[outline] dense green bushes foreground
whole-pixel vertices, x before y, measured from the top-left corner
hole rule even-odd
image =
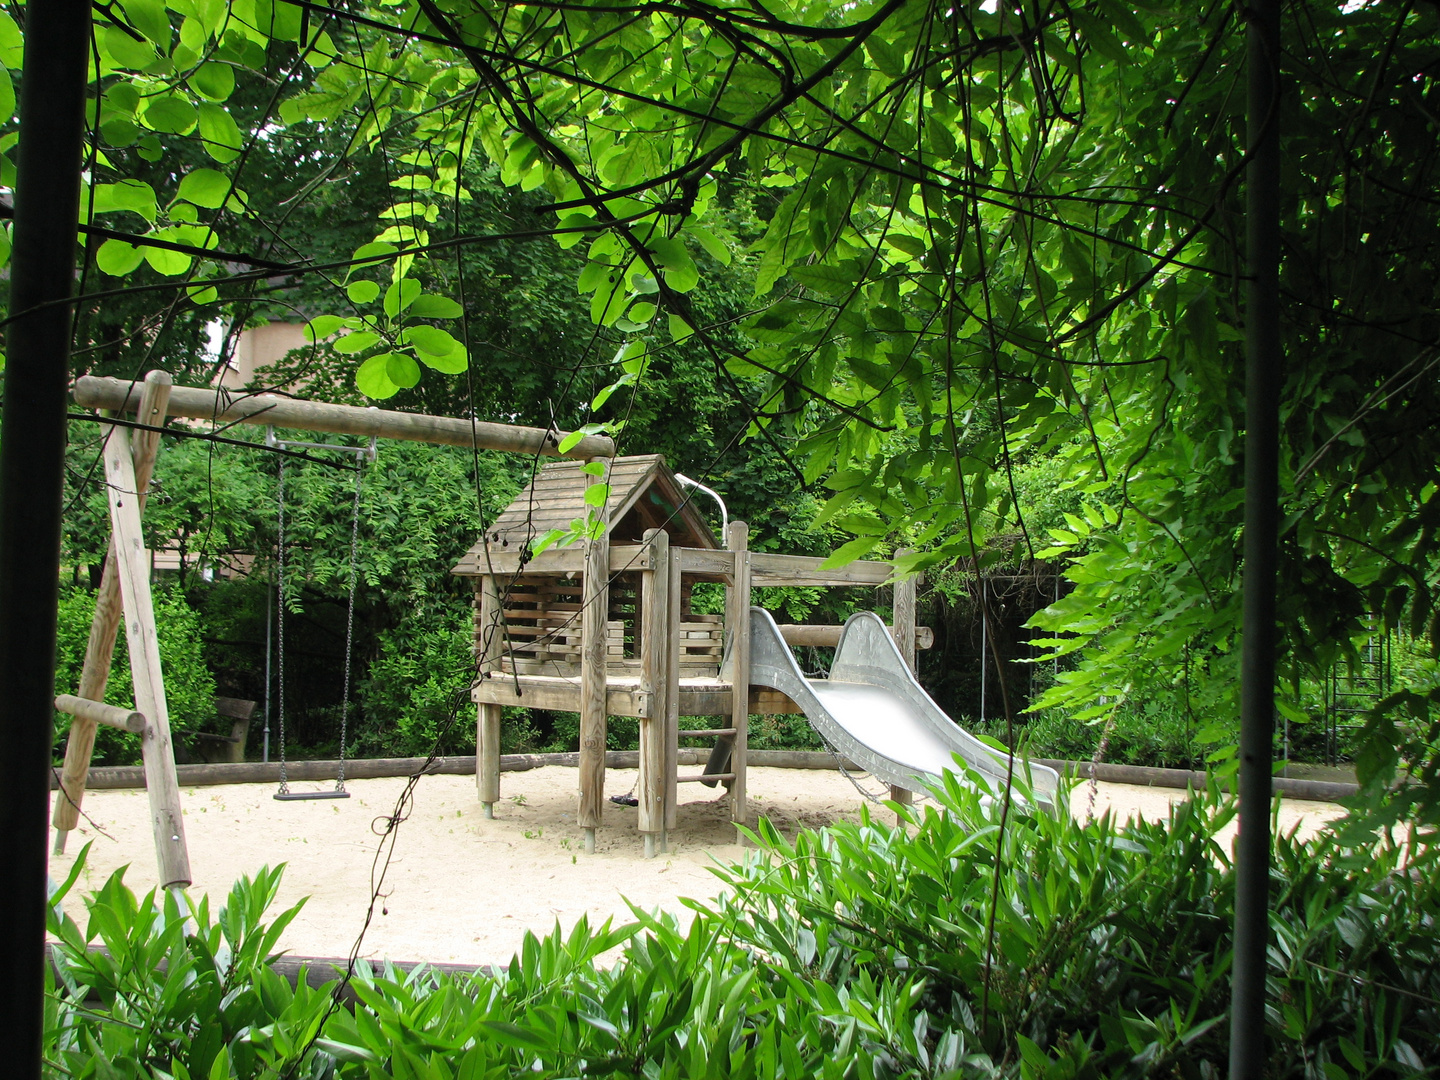
[[[116,876],[88,902],[88,925],[52,917],[60,979],[47,1003],[47,1058],[54,1076],[493,1078],[498,1077],[983,1077],[1218,1076],[1225,1070],[1233,877],[1213,833],[1233,815],[1214,795],[1177,807],[1169,825],[1081,824],[1011,811],[1003,843],[987,992],[987,926],[999,813],[954,786],[916,816],[913,835],[875,820],[800,835],[792,845],[762,824],[763,857],[723,873],[734,897],[702,906],[686,932],[670,917],[639,914],[634,925],[527,939],[520,954],[498,977],[457,978],[361,969],[353,985],[361,1005],[330,1008],[330,994],[292,987],[264,963],[294,909],[267,926],[261,920],[276,891],[278,871],[238,884],[216,918],[202,901],[194,913],[200,933],[186,940],[175,901],[136,900]],[[1402,862],[1402,849],[1388,838],[1359,849],[1280,836],[1274,850],[1269,991],[1272,1077],[1427,1076],[1440,1058],[1440,876],[1427,849]],[[624,959],[611,967],[597,957],[623,942]]]

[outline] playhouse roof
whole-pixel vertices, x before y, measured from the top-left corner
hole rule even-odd
[[[612,459],[608,505],[609,537],[615,542],[639,542],[648,529],[665,528],[673,544],[686,547],[715,549],[721,546],[661,455],[637,455]],[[532,481],[486,529],[484,538],[472,547],[456,569],[482,564],[485,542],[516,551],[552,529],[567,529],[574,520],[586,516],[584,494],[589,478],[581,470],[582,462],[566,460],[548,462]]]

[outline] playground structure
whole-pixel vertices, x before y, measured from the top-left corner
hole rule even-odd
[[[734,822],[747,825],[747,723],[750,715],[804,714],[834,749],[889,785],[897,803],[962,759],[993,794],[1010,778],[1006,759],[959,729],[934,704],[913,676],[916,647],[929,647],[933,635],[915,622],[916,578],[897,578],[893,563],[862,560],[828,570],[821,559],[749,551],[747,524],[729,522],[723,548],[690,503],[677,477],[659,456],[616,457],[614,444],[605,437],[310,402],[268,394],[235,396],[223,389],[178,388],[164,372],[151,372],[142,385],[90,376],[77,380],[75,401],[117,417],[103,452],[112,535],[77,694],[57,697],[55,706],[73,717],[53,818],[58,853],[79,820],[98,723],[139,734],[160,876],[166,889],[192,883],[141,524],[145,498],[167,416],[423,442],[570,459],[548,463],[452,570],[475,581],[477,789],[487,817],[499,798],[501,720],[505,705],[572,711],[580,715],[579,823],[590,851],[602,819],[607,717],[632,716],[640,720],[638,824],[647,857],[665,849],[667,832],[676,826],[678,784],[727,785]],[[779,626],[750,600],[753,586],[839,587],[892,585],[894,626],[888,629],[874,614],[856,615],[844,626]],[[123,619],[137,700],[132,710],[103,704],[117,633]],[[831,679],[807,679],[790,650],[798,644],[835,647]],[[538,536],[588,520],[599,524],[583,542],[533,553]],[[700,774],[678,775],[681,740],[714,740],[708,763]],[[724,614],[695,611],[694,586],[707,582],[724,586]],[[1047,802],[1059,778],[1037,765],[1031,778],[1037,797]],[[717,717],[715,726],[681,730],[680,717]]]
[[[167,416],[498,450],[556,457],[566,433],[477,421],[309,402],[271,394],[236,395],[226,390],[174,387],[168,373],[153,371],[139,384],[111,378],[81,377],[73,388],[76,404],[122,417],[135,412],[134,436],[123,418],[106,434],[103,457],[112,538],[105,562],[77,694],[58,696],[55,707],[73,717],[53,813],[56,852],[63,852],[67,836],[78,824],[98,724],[139,733],[161,882],[168,890],[192,884],[149,578],[149,562],[141,529],[141,516]],[[118,631],[123,619],[135,691],[134,710],[103,704]],[[614,444],[606,437],[586,435],[565,453],[587,457],[614,455]]]
[[[890,786],[892,799],[904,803],[929,778],[953,768],[957,753],[996,791],[1006,778],[1005,759],[962,731],[939,710],[914,678],[915,650],[932,636],[915,622],[916,577],[896,579],[893,563],[862,560],[827,570],[822,559],[749,551],[747,523],[730,522],[725,547],[719,547],[661,457],[649,456],[613,458],[602,471],[570,461],[548,463],[452,571],[476,582],[477,788],[488,817],[500,796],[500,735],[505,705],[578,712],[580,719],[580,786],[578,820],[590,851],[602,821],[607,717],[631,716],[639,720],[638,824],[648,857],[665,848],[665,834],[676,826],[678,784],[727,785],[733,822],[745,826],[748,717],[802,713],[832,747]],[[845,627],[777,626],[768,613],[750,604],[753,586],[878,586],[893,583],[894,627],[888,630],[875,614],[854,617]],[[583,547],[560,547],[531,555],[532,544],[544,533],[587,516],[597,514],[604,528]],[[836,646],[835,667],[829,680],[806,679],[789,648],[801,644]],[[704,772],[681,776],[677,763],[680,740],[714,740]],[[724,584],[724,615],[696,613],[693,588],[703,581]],[[1047,769],[1033,778],[1042,793],[1053,792],[1057,777]],[[715,726],[680,728],[681,717],[719,717]],[[600,482],[609,484],[607,498],[587,500],[587,491]]]

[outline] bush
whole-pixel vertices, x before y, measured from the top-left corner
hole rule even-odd
[[[1116,712],[1102,759],[1108,763],[1183,769],[1205,769],[1206,755],[1223,743],[1203,740],[1216,734],[1187,719],[1184,714],[1162,703],[1148,703],[1143,705],[1127,704]],[[1031,757],[1089,761],[1098,750],[1106,722],[1088,722],[1077,719],[1064,710],[1051,708],[1023,718],[1014,726],[1017,734]],[[976,724],[972,728],[1004,743],[1007,739],[1007,726],[1003,718]],[[1233,732],[1225,742],[1234,742]]]
[[[475,676],[472,623],[467,610],[441,610],[428,620],[416,616],[377,636],[378,651],[358,689],[362,722],[358,753],[362,756],[427,756],[443,731],[445,736],[438,750],[443,754],[473,752],[475,732],[468,690]],[[452,712],[458,709],[471,718],[450,723]]]
[[[177,741],[190,732],[202,730],[215,718],[215,681],[205,663],[200,618],[177,592],[157,588],[154,594],[154,610],[171,732]],[[79,587],[62,590],[59,602],[56,662],[56,694],[74,694],[78,687],[97,594]],[[101,725],[97,732],[94,756],[96,764],[134,764],[141,760],[140,742],[136,737]],[[128,707],[135,705],[126,638],[121,627],[105,695],[106,703]],[[57,753],[63,754],[63,737],[68,731],[70,717],[57,715]]]
[[[237,885],[217,922],[204,903],[184,912],[172,897],[135,899],[116,875],[90,903],[87,925],[52,912],[58,982],[46,999],[45,1057],[74,1076],[96,1076],[103,1061],[119,1074],[199,1077],[626,1076],[770,1078],[927,1077],[1017,1078],[1218,1077],[1226,1066],[1234,874],[1214,834],[1234,813],[1215,791],[1175,807],[1167,824],[1075,823],[1062,796],[1059,816],[1009,813],[994,876],[1000,811],[953,781],[903,828],[869,819],[786,840],[762,822],[759,856],[722,874],[733,894],[711,905],[695,904],[692,921],[638,912],[635,924],[528,937],[507,969],[462,977],[356,966],[356,1005],[278,977],[266,962],[294,908],[267,930],[261,916],[277,885],[273,871]],[[1271,877],[1267,1078],[1420,1075],[1435,1057],[1440,985],[1440,876],[1434,859],[1372,835],[1352,849],[1329,837],[1302,841],[1277,836]],[[624,946],[620,964],[601,961],[607,951]],[[189,940],[181,932],[188,913],[199,927]],[[991,882],[999,882],[992,934]]]

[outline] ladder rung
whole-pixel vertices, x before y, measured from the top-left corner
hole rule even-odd
[[[687,730],[678,731],[677,735],[681,738],[715,737],[720,736],[732,736],[737,733],[737,729],[733,727],[727,728]]]
[[[714,782],[731,780],[735,780],[735,775],[732,771],[727,773],[705,774],[677,777],[676,783],[705,782]]]

